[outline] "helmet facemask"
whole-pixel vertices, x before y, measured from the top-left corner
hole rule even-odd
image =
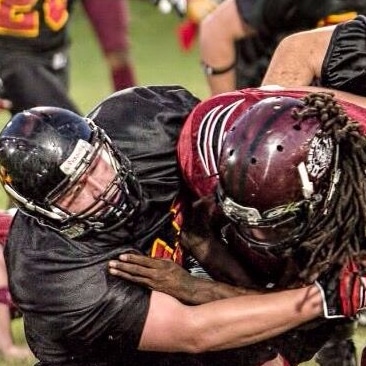
[[[96,232],[104,232],[113,230],[120,226],[127,220],[131,218],[139,205],[141,196],[140,188],[133,176],[130,162],[116,151],[108,137],[101,130],[89,146],[85,146],[85,141],[80,140],[84,152],[83,156],[79,156],[79,162],[75,164],[75,156],[70,156],[69,161],[65,161],[60,168],[69,176],[61,184],[48,194],[45,200],[46,204],[51,208],[52,212],[57,214],[63,229],[63,233],[68,233],[77,232],[81,233],[92,230]],[[94,201],[77,212],[71,212],[61,206],[60,202],[64,196],[69,194],[76,195],[83,186],[80,182],[84,176],[88,176],[95,167],[96,163],[100,159],[104,160],[113,170],[114,176],[106,187],[104,191],[94,198]],[[70,165],[70,161],[74,162]]]
[[[273,254],[279,254],[298,242],[305,233],[309,222],[312,210],[313,204],[310,200],[305,200],[284,206],[279,206],[261,213],[256,208],[250,207],[245,207],[237,204],[228,197],[224,197],[218,193],[218,199],[223,212],[230,220],[235,227],[235,231],[244,239],[248,246],[260,252],[265,252],[269,251]]]

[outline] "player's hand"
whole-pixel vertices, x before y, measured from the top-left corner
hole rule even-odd
[[[217,7],[220,2],[223,2],[220,0],[189,0],[187,6],[187,18],[198,24],[209,14]]]
[[[257,292],[229,285],[225,283],[204,279],[190,275],[186,270],[170,260],[162,259],[154,259],[140,255],[128,254],[124,254],[119,257],[120,261],[111,260],[109,264],[109,272],[113,275],[147,286],[152,289],[169,294],[183,302],[189,304],[202,304],[216,300],[238,296]]]
[[[324,310],[324,314],[326,318],[340,317],[344,316],[349,317],[355,317],[359,311],[366,308],[366,281],[365,272],[361,265],[357,264],[353,261],[349,261],[342,267],[336,267],[321,276],[316,282],[322,294]]]
[[[187,0],[151,0],[154,5],[157,6],[160,11],[165,14],[170,13],[173,9],[180,17],[184,17],[186,13],[187,9]]]
[[[0,98],[0,110],[9,110],[12,106],[12,104],[10,100],[2,98]]]
[[[173,261],[165,259],[155,259],[140,255],[130,254],[124,254],[119,257],[119,261],[113,260],[109,262],[109,272],[114,275],[130,281],[135,282],[148,287],[154,290],[166,293],[183,301],[186,301],[192,297],[193,285],[195,279],[184,269]]]

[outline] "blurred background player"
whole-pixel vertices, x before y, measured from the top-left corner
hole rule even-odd
[[[130,53],[129,30],[129,9],[127,0],[82,0],[83,7],[93,27],[105,57],[108,66],[110,70],[110,74],[114,90],[116,91],[136,85],[136,79]]]
[[[199,34],[199,48],[202,65],[212,94],[216,94],[241,88],[260,85],[272,55],[279,41],[289,34],[299,31],[336,23],[353,18],[359,13],[365,12],[366,6],[361,0],[326,0],[321,2],[314,0],[267,0],[261,1],[239,0],[154,0],[160,9],[166,12],[174,9],[180,15],[186,18],[178,30],[180,43],[184,49],[188,49],[192,46],[195,36]]]
[[[203,19],[200,25],[199,43],[201,60],[212,94],[220,93],[237,89],[248,86],[259,86],[275,48],[279,41],[285,36],[298,31],[336,23],[345,20],[354,18],[356,14],[366,9],[363,1],[340,0],[327,0],[323,1],[311,0],[271,0],[259,1],[237,0],[225,0],[208,16]]]
[[[68,30],[72,1],[41,1],[29,1],[29,6],[20,6],[18,1],[12,1],[2,2],[0,20],[0,51],[2,55],[0,62],[0,75],[3,85],[3,97],[11,101],[10,112],[13,114],[24,109],[39,105],[49,105],[63,107],[74,111],[78,109],[68,96],[69,76],[69,64],[68,66],[70,40]],[[12,16],[16,11],[17,17]]]

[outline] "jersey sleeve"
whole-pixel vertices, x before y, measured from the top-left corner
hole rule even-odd
[[[332,0],[324,0],[320,2],[317,0],[304,0],[300,1],[294,0],[236,0],[237,8],[242,19],[256,29],[262,34],[272,38],[279,35],[316,27],[319,21],[326,16],[335,12],[339,12],[343,10],[343,2]],[[348,12],[350,10],[347,6]]]
[[[320,84],[325,87],[332,88],[360,95],[366,96],[366,16],[358,16],[353,20],[339,24],[334,31],[327,51],[322,66]]]

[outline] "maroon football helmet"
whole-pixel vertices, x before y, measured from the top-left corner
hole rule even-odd
[[[298,242],[306,230],[312,211],[324,201],[322,186],[323,178],[328,177],[334,164],[335,146],[331,137],[316,135],[320,128],[318,120],[313,116],[303,120],[295,119],[293,113],[294,108],[300,110],[305,106],[300,99],[288,97],[270,97],[255,104],[241,115],[234,123],[225,138],[220,158],[218,195],[220,207],[233,224],[241,243],[255,249],[278,254]]]

